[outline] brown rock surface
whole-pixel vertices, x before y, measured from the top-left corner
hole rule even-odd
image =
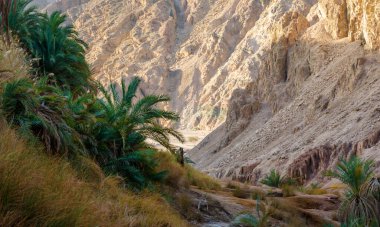
[[[63,0],[48,7],[65,9],[85,40],[91,45],[87,56],[94,69],[96,79],[105,84],[138,74],[145,82],[140,93],[167,93],[173,98],[169,107],[179,112],[182,118],[179,127],[187,130],[192,129],[215,130],[189,153],[199,168],[217,176],[243,180],[256,181],[258,176],[275,168],[308,181],[320,176],[321,171],[335,163],[338,157],[351,151],[354,146],[362,147],[359,153],[366,157],[378,154],[377,143],[366,148],[366,138],[380,128],[378,105],[380,98],[380,55],[378,51],[380,44],[380,0],[220,0],[94,0],[89,1]]]

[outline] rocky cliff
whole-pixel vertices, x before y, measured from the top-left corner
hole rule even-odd
[[[50,5],[49,9],[65,9],[83,38],[90,44],[88,58],[94,69],[95,78],[105,84],[137,74],[145,80],[141,93],[166,93],[172,97],[171,108],[179,112],[182,118],[179,127],[190,129],[216,129],[189,153],[198,167],[217,176],[254,181],[272,167],[307,182],[319,176],[321,171],[332,165],[339,157],[356,153],[377,159],[379,146],[373,136],[380,128],[380,89],[380,53],[380,0],[157,0],[62,0]]]
[[[232,96],[226,122],[194,149],[191,154],[199,167],[217,176],[255,182],[273,167],[283,173],[306,182],[317,178],[323,181],[321,172],[333,166],[340,157],[344,158],[354,154],[379,161],[378,132],[380,128],[378,111],[379,107],[380,94],[378,90],[380,74],[380,55],[378,50],[380,42],[380,28],[376,22],[380,17],[380,1],[337,1],[321,0],[314,3],[304,15],[292,12],[290,23],[282,23],[288,16],[283,14],[275,33],[278,41],[272,42],[272,47],[263,55],[268,59],[259,71],[256,78],[243,90]]]

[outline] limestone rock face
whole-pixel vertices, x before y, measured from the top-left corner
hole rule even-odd
[[[380,18],[380,0],[347,0],[348,13],[349,23],[349,35],[352,40],[364,40],[369,49],[378,49],[380,46],[380,35],[379,37],[380,30],[380,26],[379,22]]]
[[[140,95],[148,93],[169,94],[173,100],[167,107],[180,113],[182,120],[177,127],[187,129],[205,129],[214,131],[189,153],[199,168],[217,176],[254,181],[273,168],[306,181],[313,180],[324,169],[334,164],[338,156],[354,152],[350,147],[363,141],[380,127],[378,108],[380,80],[379,54],[380,42],[380,0],[172,0],[61,0],[48,6],[49,10],[64,9],[80,33],[90,46],[87,57],[93,68],[95,76],[103,85],[136,75],[144,80]],[[378,146],[377,142],[360,153],[367,158],[376,153],[370,153]]]
[[[347,12],[348,10],[346,0],[321,0],[318,2],[319,16],[322,20],[326,20],[325,27],[326,31],[330,33],[334,39],[347,37],[348,33],[348,23]]]

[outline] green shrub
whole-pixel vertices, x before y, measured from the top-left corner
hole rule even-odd
[[[73,159],[78,155],[83,155],[93,159],[109,174],[121,175],[124,179],[127,185],[136,188],[141,188],[151,185],[151,181],[162,180],[165,171],[156,171],[158,164],[155,156],[156,150],[146,141],[149,139],[157,142],[173,153],[176,149],[170,142],[171,135],[183,143],[184,139],[180,133],[171,127],[165,127],[159,122],[164,121],[170,122],[179,120],[179,116],[174,112],[162,110],[158,106],[170,100],[168,96],[162,95],[147,95],[135,101],[137,90],[141,81],[138,77],[133,78],[128,87],[123,79],[120,84],[114,83],[108,88],[101,86],[97,86],[89,80],[90,72],[85,56],[87,44],[82,41],[72,26],[65,24],[66,16],[56,11],[49,15],[38,12],[36,8],[28,6],[31,2],[27,0],[9,0],[6,5],[0,5],[2,12],[8,12],[1,17],[2,30],[6,32],[11,31],[19,37],[22,45],[33,60],[32,65],[36,72],[36,77],[29,79],[7,80],[1,95],[0,105],[3,115],[11,126],[16,128],[31,141],[40,142],[44,145],[48,153],[68,157]],[[98,93],[102,95],[100,99]]]
[[[47,152],[54,154],[67,154],[82,151],[84,150],[76,145],[80,144],[78,133],[71,127],[67,123],[65,118],[70,118],[72,113],[67,107],[65,97],[61,96],[56,92],[56,88],[46,84],[42,80],[35,85],[31,80],[25,79],[20,79],[5,84],[1,98],[1,105],[2,113],[10,123],[19,127],[19,131],[31,139],[35,137],[39,138],[41,142],[45,145]]]
[[[280,174],[276,170],[272,169],[269,174],[264,177],[265,178],[261,180],[261,183],[272,187],[277,187],[278,189],[282,183],[282,178]]]
[[[280,188],[281,186],[288,185],[295,185],[297,184],[296,180],[293,179],[288,177],[281,177],[280,173],[277,171],[273,169],[272,169],[269,174],[266,175],[261,181],[261,183],[272,187]]]
[[[134,151],[114,160],[112,160],[105,165],[104,168],[108,174],[121,175],[125,180],[128,186],[132,188],[141,189],[149,185],[153,181],[159,181],[163,179],[167,175],[167,171],[156,172],[156,168],[158,164],[155,158],[155,150],[147,150],[145,151]]]

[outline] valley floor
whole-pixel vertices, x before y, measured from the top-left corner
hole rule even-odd
[[[188,194],[192,199],[192,207],[188,211],[196,212],[190,215],[186,213],[185,217],[194,217],[189,220],[192,225],[206,227],[219,227],[228,226],[237,215],[244,213],[250,213],[257,217],[261,217],[268,214],[269,218],[265,226],[323,226],[329,224],[333,226],[339,226],[336,213],[340,202],[338,196],[334,194],[309,195],[301,192],[296,192],[292,195],[288,195],[280,189],[274,189],[259,187],[245,185],[237,182],[222,182],[222,188],[219,190],[202,190],[195,187],[191,188]],[[257,199],[252,198],[259,195],[262,197]],[[256,210],[260,210],[259,215]]]

